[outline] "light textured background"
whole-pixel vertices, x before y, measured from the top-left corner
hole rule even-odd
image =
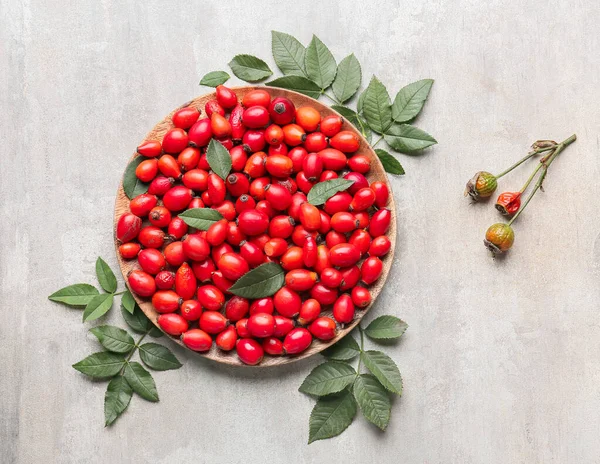
[[[327,463],[339,458],[348,463],[600,463],[600,329],[598,316],[600,253],[598,202],[600,95],[599,10],[595,1],[474,1],[284,2],[210,1],[160,2],[0,0],[0,238],[0,366],[0,461],[4,463],[77,462]],[[393,92],[406,83],[429,76],[437,80],[419,124],[441,142],[421,158],[401,157],[408,175],[391,179],[399,212],[398,250],[390,279],[370,317],[391,312],[411,324],[402,342],[389,350],[402,368],[405,395],[395,402],[389,430],[382,435],[360,417],[341,437],[307,446],[308,417],[314,402],[296,389],[319,357],[282,369],[259,371],[229,369],[207,363],[171,345],[185,365],[179,371],[156,374],[161,403],[149,404],[137,397],[115,427],[102,429],[104,383],[93,383],[69,367],[98,347],[80,321],[81,313],[49,302],[46,298],[55,289],[74,282],[94,282],[94,259],[101,254],[113,266],[112,223],[114,194],[128,156],[148,130],[174,107],[207,90],[196,85],[205,72],[225,68],[234,53],[253,53],[273,64],[270,54],[270,29],[293,33],[306,44],[316,32],[339,59],[354,51],[362,64],[365,81],[374,72]],[[485,229],[498,218],[491,204],[471,206],[461,193],[465,182],[477,169],[499,170],[522,155],[536,138],[565,138],[575,131],[580,139],[553,165],[545,188],[516,225],[516,244],[506,259],[492,260],[481,245]],[[518,189],[530,170],[524,167],[502,182],[502,188]],[[122,323],[117,309],[107,321]]]

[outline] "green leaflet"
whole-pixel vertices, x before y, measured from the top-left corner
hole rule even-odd
[[[305,66],[305,57],[306,49],[297,39],[290,35],[282,32],[272,31],[272,54],[277,65],[283,74],[288,75],[295,75],[307,77]]]
[[[384,85],[374,76],[363,94],[362,111],[371,129],[376,132],[382,134],[391,126],[392,122],[390,97]]]
[[[401,89],[396,96],[392,108],[392,118],[397,122],[406,122],[416,117],[422,109],[434,82],[432,79],[425,79],[409,84]]]
[[[341,394],[333,396],[320,397],[312,411],[309,422],[309,444],[315,441],[330,438],[338,435],[344,431],[352,422],[357,410],[356,402],[351,392],[345,389]]]
[[[331,85],[336,75],[337,69],[335,59],[330,51],[324,43],[318,37],[314,36],[306,50],[305,59],[305,65],[308,78],[317,84],[321,89],[325,89]]]
[[[235,295],[247,298],[251,298],[255,299],[270,296],[277,292],[284,284],[284,270],[277,263],[265,263],[251,270],[236,281],[229,291]]]
[[[215,88],[216,87],[223,84],[229,80],[230,76],[227,72],[221,71],[214,71],[208,73],[204,75],[199,84],[202,85]]]
[[[388,152],[382,149],[374,149],[386,172],[393,174],[400,175],[406,174],[402,166],[399,161]]]
[[[394,150],[409,154],[420,151],[437,143],[437,141],[430,135],[424,131],[416,127],[406,124],[399,124],[395,123],[385,131],[384,139]]]
[[[108,264],[99,256],[96,262],[96,272],[98,280],[102,288],[107,292],[112,293],[116,292],[117,288],[117,280],[114,273]]]
[[[241,54],[234,57],[229,64],[230,67],[235,76],[247,82],[252,82],[252,83],[261,81],[272,75],[272,72],[267,64],[262,60],[254,56],[245,54]]]
[[[301,385],[298,391],[315,396],[323,396],[342,391],[344,389],[353,382],[356,377],[356,372],[353,367],[343,362],[329,361],[314,368]]]
[[[300,76],[290,75],[275,79],[265,84],[269,86],[291,90],[308,96],[312,98],[318,99],[321,94],[321,90],[318,85],[307,78]]]
[[[99,295],[99,291],[92,285],[83,283],[79,284],[76,284],[65,287],[55,292],[49,296],[49,300],[73,307],[85,307],[95,296]]]
[[[337,73],[334,81],[332,85],[332,91],[338,100],[343,103],[352,98],[357,91],[361,84],[362,74],[360,64],[353,53],[342,60],[337,67]]]

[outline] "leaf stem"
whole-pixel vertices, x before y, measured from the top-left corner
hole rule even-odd
[[[114,293],[113,292],[113,296],[118,296],[123,294],[127,292],[127,290],[125,290],[120,292]]]
[[[375,148],[384,138],[383,134],[373,145],[372,143],[372,147]]]
[[[344,105],[339,101],[333,96],[332,96],[325,92],[325,90],[322,90],[321,93],[323,95],[333,102],[334,103],[340,105]]]
[[[139,347],[139,345],[143,340],[150,332],[153,328],[154,327],[151,327],[139,338],[137,342],[136,341],[133,349],[132,349],[128,356],[125,360],[125,363],[128,363]],[[125,367],[125,365],[124,365],[121,370],[119,374],[119,375],[123,375]]]
[[[529,153],[523,158],[514,164],[504,171],[503,171],[499,174],[495,176],[498,179],[502,177],[510,172],[523,163],[531,158],[537,154],[539,154],[535,151]]]
[[[541,188],[549,167],[551,164],[565,148],[576,140],[576,135],[574,134],[556,146],[554,151],[543,159],[542,158],[540,166],[536,171],[541,169],[541,174],[540,174],[533,190],[527,198],[522,206],[508,223],[509,227],[515,221],[527,206],[539,189]]]

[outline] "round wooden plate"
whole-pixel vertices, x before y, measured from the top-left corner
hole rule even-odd
[[[369,287],[372,297],[372,303],[366,308],[361,310],[357,309],[354,321],[344,327],[338,327],[338,332],[335,338],[326,342],[315,339],[307,350],[295,356],[271,356],[267,355],[257,367],[263,367],[287,364],[313,355],[320,352],[338,341],[355,328],[365,314],[370,310],[386,281],[394,256],[396,232],[396,219],[394,199],[387,176],[379,159],[369,144],[357,129],[350,122],[345,121],[342,129],[356,132],[360,137],[361,145],[357,153],[365,154],[371,158],[371,169],[367,176],[369,183],[376,181],[384,181],[390,190],[389,200],[387,206],[390,210],[392,218],[388,234],[392,244],[390,252],[383,258],[383,272],[379,280]],[[327,106],[314,99],[293,91],[265,86],[246,86],[233,88],[240,101],[248,91],[260,88],[268,90],[273,97],[286,97],[292,101],[297,108],[303,106],[311,106],[318,110],[323,117],[338,113]],[[235,349],[231,352],[223,352],[213,344],[210,351],[198,354],[214,361],[231,365],[240,366],[244,365],[235,354]],[[150,131],[144,140],[161,140],[166,132],[173,127],[171,118],[175,110],[169,114]],[[129,210],[129,200],[125,194],[121,181],[116,196],[114,223],[115,229],[119,217]],[[148,318],[158,327],[157,320],[158,314],[153,307],[150,300],[133,294],[135,299]],[[119,244],[115,237],[115,246],[117,250],[117,259],[126,282],[129,271],[139,268],[137,260],[123,260],[118,252]],[[204,112],[204,106],[207,101],[216,98],[215,92],[194,99],[182,106],[193,106]],[[171,337],[178,344],[185,347],[179,339]],[[325,315],[331,315],[330,308],[326,308]],[[129,161],[138,155],[134,152]]]

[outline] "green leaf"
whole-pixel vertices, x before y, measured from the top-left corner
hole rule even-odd
[[[105,293],[96,296],[89,302],[84,311],[83,318],[83,322],[88,322],[97,319],[102,316],[110,310],[112,306],[114,299],[114,295],[111,293]]]
[[[307,78],[300,76],[290,75],[275,79],[264,84],[268,86],[287,89],[301,93],[317,100],[321,94],[321,90],[318,85]]]
[[[105,419],[105,426],[111,425],[122,413],[129,405],[133,392],[131,387],[123,376],[120,375],[113,378],[108,385],[105,397],[104,407]]]
[[[356,402],[351,392],[346,389],[342,394],[333,396],[322,397],[317,402],[311,413],[309,424],[309,444],[318,440],[330,438],[341,434],[352,422],[357,410]]]
[[[337,73],[334,81],[332,85],[332,91],[339,101],[343,103],[353,97],[360,86],[362,77],[360,64],[353,53],[342,60],[337,67]]]
[[[105,325],[90,329],[90,332],[96,336],[104,348],[105,348],[109,351],[117,353],[128,353],[134,348],[135,343],[132,337],[124,330],[118,327]]]
[[[382,385],[374,376],[367,374],[361,374],[355,381],[353,387],[353,394],[365,418],[382,430],[385,430],[390,420],[391,408],[391,403],[389,395]]]
[[[384,315],[377,318],[370,323],[364,331],[368,337],[377,340],[385,340],[399,338],[406,330],[408,326],[405,322],[394,316]]]
[[[399,395],[402,395],[402,380],[401,375],[394,361],[387,355],[379,351],[370,350],[361,353],[361,358],[364,364],[386,389]]]
[[[146,343],[139,347],[141,360],[150,368],[161,371],[181,368],[182,365],[169,349],[159,344],[153,343]]]
[[[432,79],[424,79],[410,84],[401,89],[396,96],[392,108],[392,118],[398,122],[406,122],[416,117],[422,109],[434,82]]]
[[[128,326],[133,330],[138,333],[145,333],[153,326],[152,322],[148,319],[136,303],[133,313],[130,313],[121,303],[121,312],[124,319]]]
[[[360,348],[358,344],[355,339],[351,335],[347,335],[339,341],[329,348],[328,348],[321,353],[326,357],[330,359],[344,361],[350,360],[357,356],[360,352]]]
[[[345,363],[332,361],[328,361],[314,368],[301,385],[299,389],[300,392],[317,396],[323,396],[342,391],[344,389],[353,382],[356,377],[356,372],[353,367]]]
[[[229,64],[230,67],[235,76],[247,82],[257,82],[267,78],[273,74],[268,65],[262,60],[254,56],[245,54],[241,54],[234,57]]]
[[[98,280],[101,286],[106,292],[113,293],[117,290],[117,280],[114,273],[106,262],[99,256],[96,262],[96,272]]]
[[[364,93],[363,110],[364,115],[371,129],[376,132],[382,134],[392,125],[391,108],[391,104],[389,95],[384,85],[374,75]]]
[[[142,365],[137,362],[131,362],[127,361],[125,366],[124,373],[125,378],[136,393],[140,396],[148,401],[157,402],[159,399],[155,383],[151,375]]]
[[[305,66],[305,58],[306,48],[294,37],[288,34],[276,31],[272,31],[272,51],[273,57],[278,67],[284,75],[295,75],[307,77]]]
[[[209,87],[216,87],[223,84],[228,80],[229,80],[230,76],[227,72],[221,71],[214,71],[208,73],[204,75],[199,84]]]
[[[430,135],[424,131],[408,124],[394,124],[386,130],[384,137],[385,140],[394,150],[410,154],[410,153],[425,149],[437,143],[437,141]]]
[[[308,202],[316,206],[323,204],[330,198],[337,193],[345,190],[351,186],[355,181],[341,178],[337,178],[315,184],[310,190],[307,196]]]
[[[207,230],[214,223],[224,218],[218,211],[210,208],[193,208],[187,210],[183,213],[179,214],[179,217],[184,220],[184,222],[190,226],[200,230]]]
[[[357,130],[361,132],[368,142],[371,144],[372,132],[364,118],[354,111],[344,106],[336,105],[332,105],[331,108],[338,112],[342,116],[352,124],[354,125]]]
[[[214,173],[224,180],[226,179],[230,172],[232,167],[232,160],[228,150],[218,141],[214,139],[211,139],[208,146],[206,154],[207,160],[208,163]]]
[[[374,149],[383,166],[386,172],[393,174],[400,175],[406,174],[402,166],[399,161],[388,152],[382,149]]]
[[[317,84],[321,89],[325,89],[331,85],[336,75],[337,67],[335,59],[330,51],[327,47],[317,36],[313,35],[312,39],[306,50],[305,59],[305,65],[308,78]]]
[[[93,378],[109,378],[119,373],[125,361],[123,355],[105,351],[92,354],[81,361],[73,365],[72,367],[82,373]]]
[[[73,307],[85,307],[93,298],[99,294],[99,291],[92,285],[83,283],[79,284],[76,284],[65,287],[55,292],[49,296],[49,300]]]
[[[123,178],[123,189],[128,198],[132,199],[139,195],[148,192],[149,183],[145,183],[138,179],[135,172],[140,163],[146,159],[142,156],[136,156],[128,165],[125,170]]]
[[[235,295],[247,298],[251,298],[255,299],[270,296],[277,292],[284,284],[284,271],[281,266],[275,263],[265,263],[249,271],[236,281],[229,291]]]
[[[130,314],[133,314],[136,304],[135,300],[132,294],[129,290],[126,290],[121,299],[121,303],[122,307],[126,309]]]

